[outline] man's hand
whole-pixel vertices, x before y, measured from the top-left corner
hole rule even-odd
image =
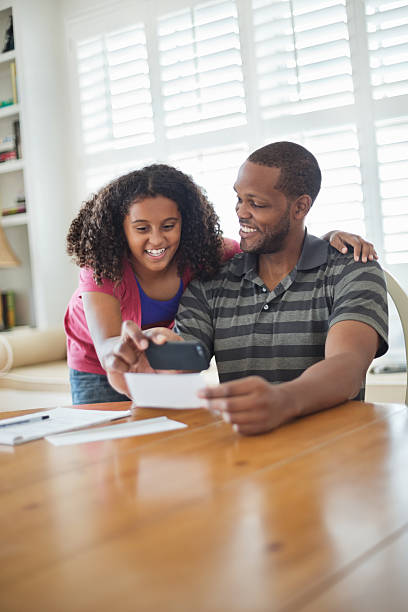
[[[371,261],[378,258],[374,245],[358,235],[338,230],[334,230],[323,235],[322,239],[329,241],[332,246],[342,253],[347,253],[348,249],[348,245],[354,248],[354,260],[359,261],[360,260],[365,263],[369,260]]]
[[[259,376],[252,376],[221,384],[215,387],[207,387],[199,392],[199,396],[208,400],[208,408],[213,412],[221,414],[225,421],[232,424],[235,431],[245,435],[252,435],[264,433],[274,429],[294,419],[298,415],[291,394],[285,389],[285,385],[272,385]]]

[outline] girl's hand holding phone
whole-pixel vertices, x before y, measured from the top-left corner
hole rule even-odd
[[[106,355],[104,361],[104,367],[107,372],[125,373],[126,372],[139,372],[148,373],[157,371],[151,367],[145,353],[150,341],[158,345],[163,344],[168,341],[182,341],[179,336],[167,328],[162,327],[154,328],[144,331],[133,321],[124,321],[122,325],[121,336],[112,340],[112,348]]]

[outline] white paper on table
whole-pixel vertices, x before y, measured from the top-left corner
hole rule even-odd
[[[57,446],[90,442],[129,437],[168,431],[188,427],[183,423],[163,417],[147,419],[105,427],[88,429],[62,434],[55,435],[46,437],[46,440]]]
[[[1,424],[10,423],[14,424],[0,429],[0,444],[4,444],[15,445],[38,439],[49,435],[110,421],[131,415],[131,410],[115,411],[71,408],[63,407],[59,407],[52,409],[38,412],[2,420],[0,422]],[[18,424],[21,420],[36,416],[42,416],[49,415],[49,419],[28,423]]]
[[[134,404],[141,407],[166,408],[182,409],[191,408],[201,408],[206,405],[206,401],[197,397],[197,391],[207,386],[205,380],[199,373],[177,374],[173,374],[151,373],[147,374],[137,373],[126,373],[125,376],[127,385]]]

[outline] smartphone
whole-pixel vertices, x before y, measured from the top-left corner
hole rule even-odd
[[[203,346],[198,342],[177,342],[170,342],[160,345],[150,342],[148,347],[145,352],[152,369],[169,370],[201,371],[209,368],[209,363]]]

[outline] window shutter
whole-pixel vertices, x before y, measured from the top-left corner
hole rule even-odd
[[[408,117],[406,113],[408,101],[408,8],[406,0],[367,0],[365,6],[371,81],[377,119],[375,126],[376,134],[380,198],[381,199],[385,257],[386,264],[399,264],[408,263],[408,151],[407,145],[408,137]],[[405,114],[398,112],[403,107]]]
[[[365,230],[363,196],[360,166],[359,145],[355,126],[343,126],[343,127],[322,132],[305,134],[301,143],[317,157],[322,173],[322,185],[321,190],[307,218],[307,225],[310,232],[318,236],[332,229],[342,229],[365,235]]]
[[[236,4],[231,0],[225,0],[192,6],[181,11],[161,16],[158,21],[159,47],[164,115],[164,121],[167,138],[176,138],[188,135],[198,134],[241,125],[246,123],[246,113]]]
[[[83,142],[86,154],[154,142],[153,119],[145,33],[143,23],[98,36],[90,40],[82,41],[77,44],[77,57]]]
[[[408,149],[407,145],[408,137],[408,116],[403,119],[396,121],[378,122],[376,131],[379,167],[380,191],[382,206],[385,254],[387,264],[408,263]]]
[[[196,151],[172,157],[170,163],[177,166],[183,171],[191,175],[196,182],[204,188],[219,217],[223,232],[225,236],[239,240],[238,232],[239,228],[235,211],[236,195],[233,189],[239,167],[249,154],[248,146],[244,143],[239,145]]]
[[[85,178],[86,194],[96,193],[96,192],[111,181],[123,175],[136,169],[139,169],[154,162],[155,160],[147,158],[145,160],[139,159],[118,163],[112,162],[106,165],[99,165],[95,167],[90,167],[85,170]]]
[[[383,238],[386,264],[407,263],[408,242],[407,161],[406,147],[408,132],[408,6],[406,0],[368,0],[356,3],[352,0],[178,0],[173,2],[137,3],[106,3],[110,6],[71,23],[78,75],[83,145],[80,150],[87,186],[94,190],[117,175],[155,160],[167,161],[192,174],[208,191],[228,235],[236,235],[233,184],[238,167],[249,152],[264,142],[287,139],[302,143],[316,155],[323,170],[323,186],[307,220],[310,231],[317,234],[337,226],[364,234],[366,226],[382,254]],[[353,90],[352,70],[368,79]],[[352,20],[350,45],[347,18]],[[244,70],[242,65],[240,39],[246,43],[242,51]],[[246,95],[252,104],[247,110]]]
[[[314,111],[352,104],[354,100],[345,0],[316,0],[312,3],[308,0],[253,0],[253,13],[256,59],[261,112],[264,119]]]
[[[406,0],[366,0],[366,15],[372,87],[374,100],[408,93],[408,6]]]

